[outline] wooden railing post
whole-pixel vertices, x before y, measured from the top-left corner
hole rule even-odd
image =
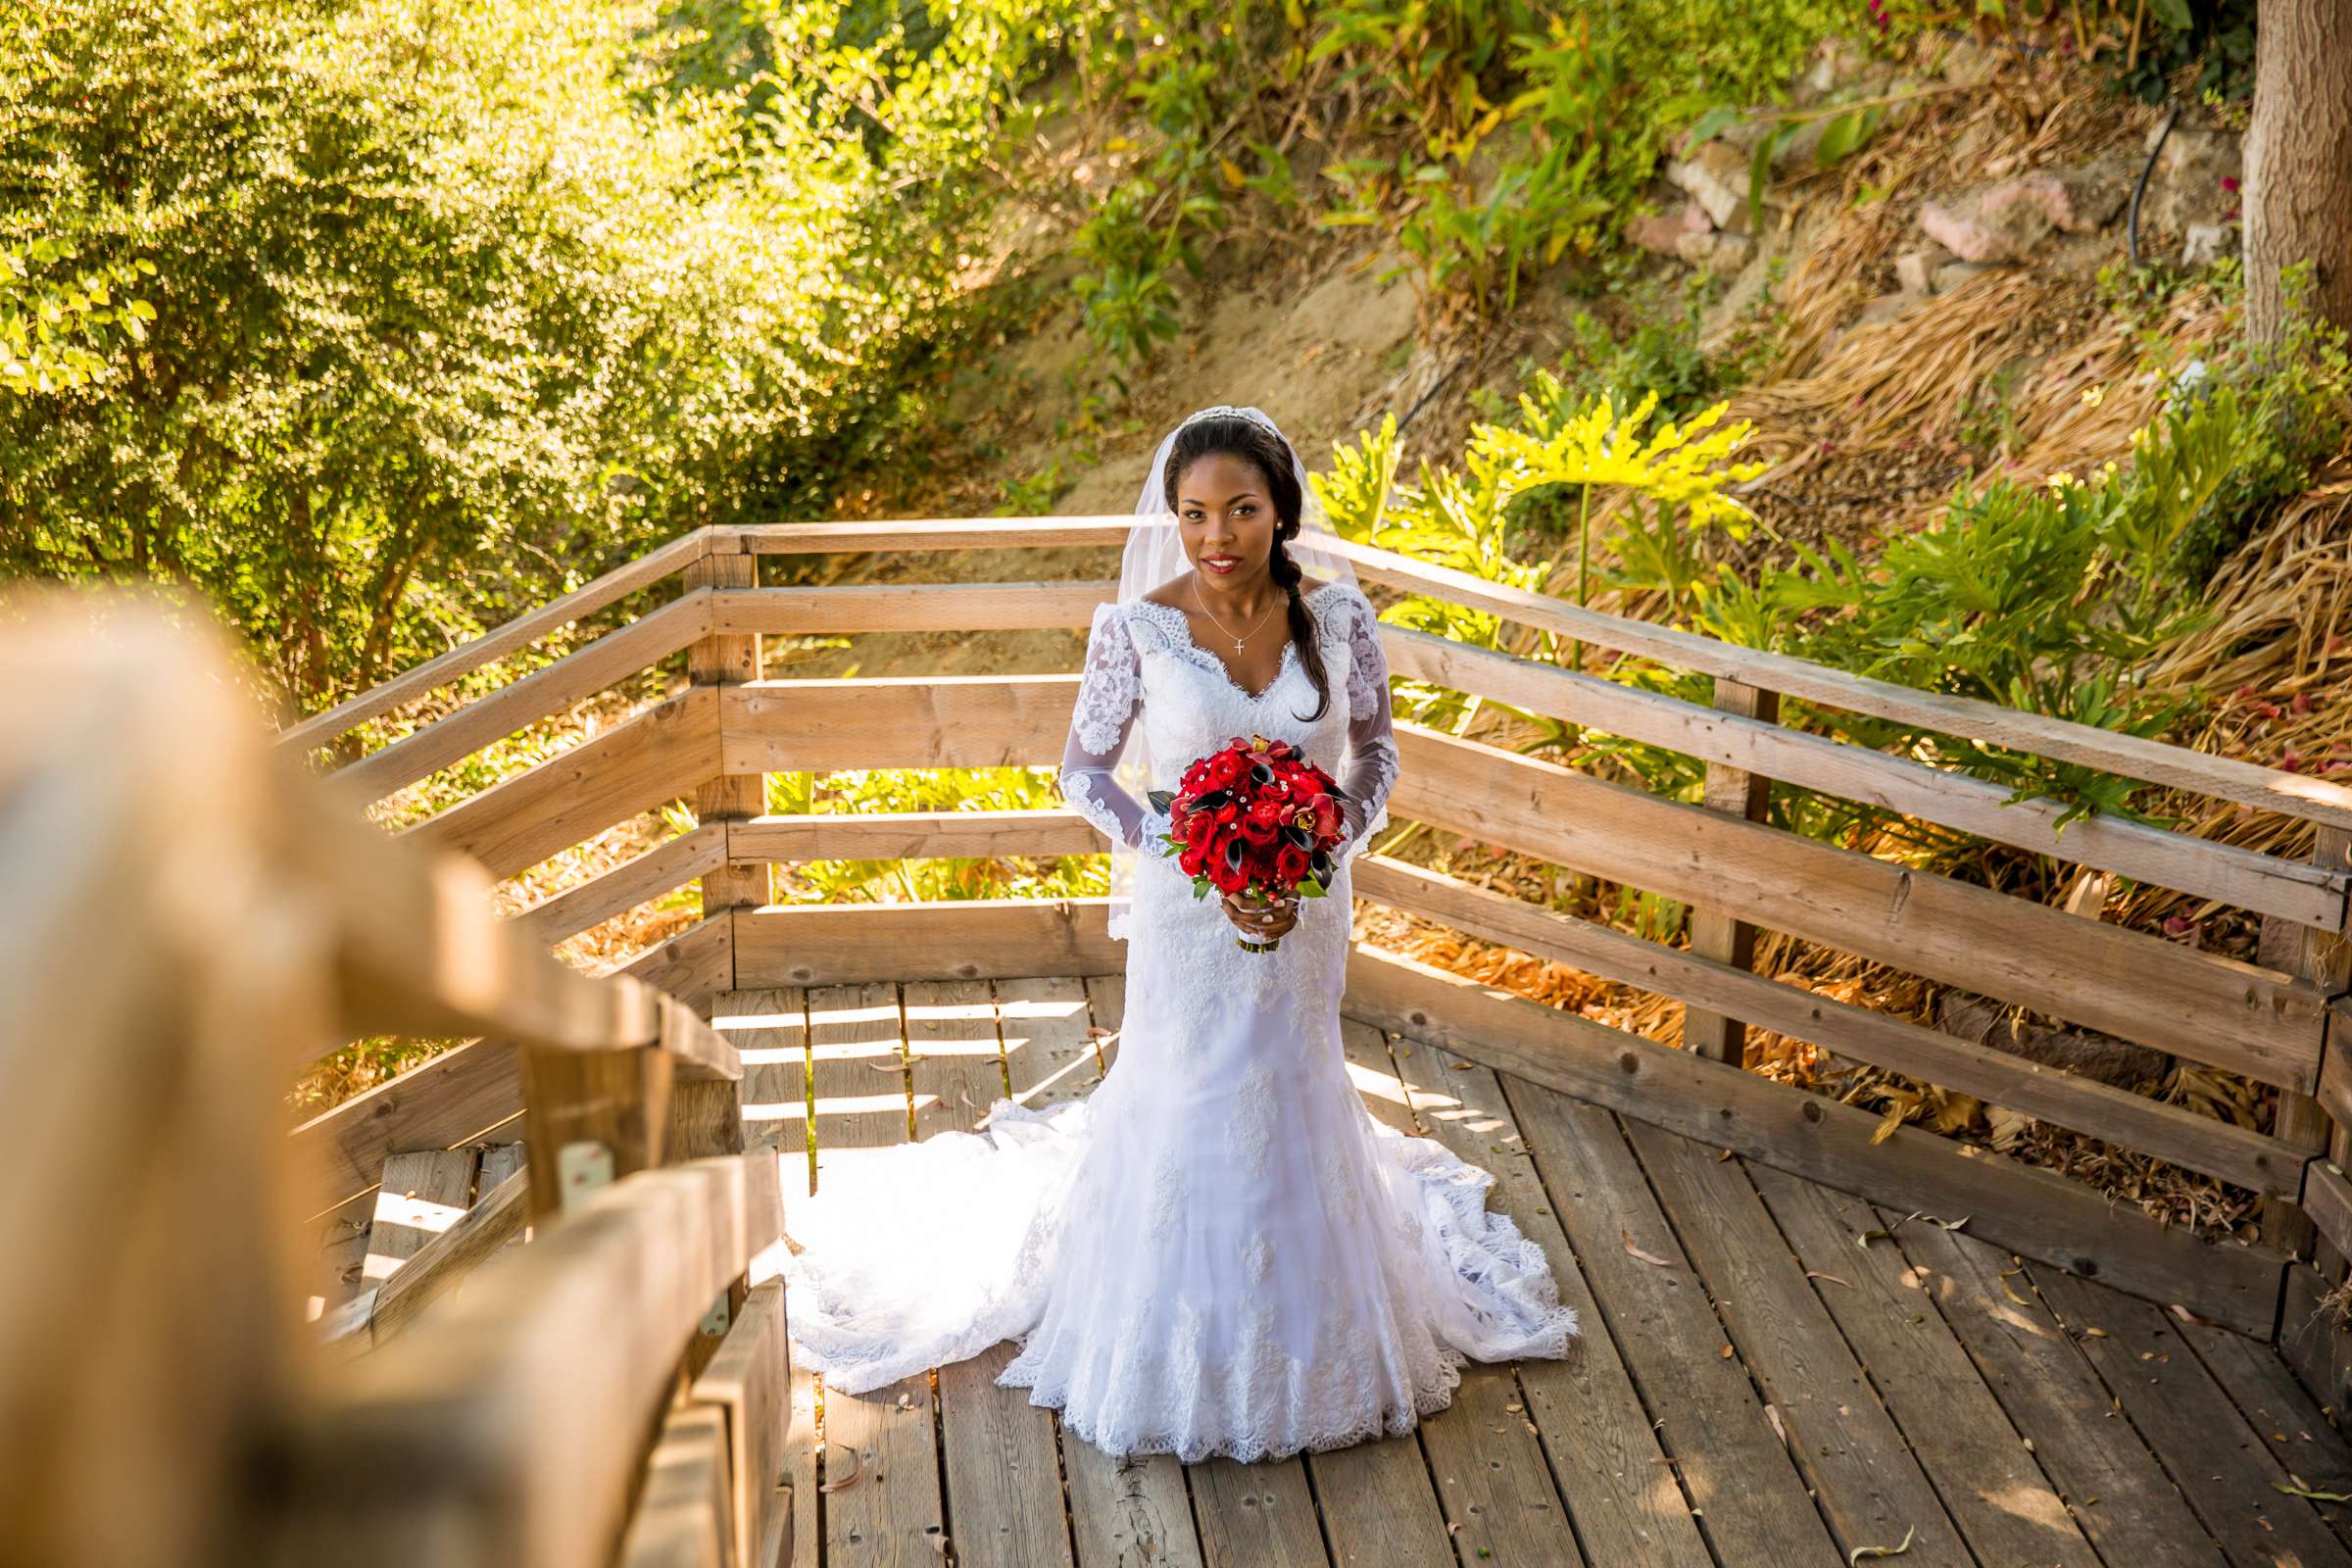
[[[1756,927],[1720,910],[1694,907],[1690,916],[1690,951],[1697,956],[1745,968],[1752,966]],[[1701,803],[1708,808],[1759,822],[1764,820],[1769,803],[1770,780],[1766,776],[1719,762],[1707,764]],[[1743,1065],[1746,1025],[1738,1019],[1686,1004],[1683,1038],[1685,1050],[1734,1065]],[[1769,723],[1778,721],[1780,694],[1720,676],[1715,677],[1713,707],[1720,710]]]
[[[2260,930],[2257,960],[2265,967],[2282,970],[2333,997],[2352,986],[2352,946],[2343,935],[2266,915]],[[2352,1144],[2315,1097],[2281,1089],[2272,1136],[2300,1153],[2329,1153],[2340,1162],[2352,1152]],[[2263,1243],[2294,1255],[2313,1255],[2332,1279],[2338,1276],[2344,1259],[2317,1236],[2311,1220],[2297,1205],[2277,1197],[2265,1200],[2261,1226]],[[2338,871],[2352,866],[2352,831],[2321,823],[2316,828],[2311,863]],[[2327,1072],[2325,1039],[2320,1071]]]
[[[755,633],[716,633],[689,645],[690,681],[696,686],[739,685],[760,678],[760,638]],[[764,809],[764,773],[721,774],[698,787],[693,802],[698,822],[744,819],[760,815]],[[700,883],[705,917],[735,907],[757,906],[767,902],[768,877],[766,864],[743,865],[725,864],[705,873]],[[688,565],[684,577],[685,589],[757,587],[757,556],[713,553]]]

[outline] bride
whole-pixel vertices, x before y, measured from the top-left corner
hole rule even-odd
[[[858,1394],[1017,1338],[1023,1347],[1000,1376],[1102,1450],[1260,1459],[1400,1433],[1450,1401],[1464,1360],[1562,1355],[1577,1328],[1538,1247],[1484,1204],[1493,1177],[1429,1140],[1398,1135],[1372,1119],[1348,1077],[1339,1024],[1351,906],[1348,860],[1382,825],[1398,761],[1377,623],[1288,442],[1261,410],[1220,405],[1196,412],[1161,441],[1126,550],[1118,602],[1097,609],[1059,781],[1065,797],[1112,840],[1111,934],[1128,940],[1125,1026],[1116,1062],[1089,1099],[1035,1111],[999,1100],[982,1134],[946,1133],[848,1167],[792,1211],[788,1321],[804,1361],[833,1389]],[[1168,817],[1148,801],[1199,757],[1254,734],[1288,741],[1334,775],[1351,801],[1328,899],[1260,909],[1195,896],[1191,878],[1157,853]],[[1236,935],[1280,941],[1268,952],[1244,951]]]

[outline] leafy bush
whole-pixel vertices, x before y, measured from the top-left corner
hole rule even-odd
[[[1018,897],[1062,898],[1099,896],[1108,891],[1107,859],[1092,856],[807,862],[788,868],[786,902],[941,901]],[[768,775],[767,810],[778,813],[1052,809],[1063,808],[1050,767],[992,767],[971,769],[903,770],[846,770],[821,774],[782,773]]]

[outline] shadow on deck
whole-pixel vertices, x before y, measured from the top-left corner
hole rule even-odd
[[[1586,1332],[1566,1361],[1469,1366],[1453,1404],[1405,1438],[1258,1465],[1109,1460],[994,1378],[1010,1347],[884,1391],[825,1400],[822,1449],[837,1480],[856,1452],[859,1479],[837,1493],[818,1489],[815,1388],[797,1374],[789,1457],[796,1494],[816,1503],[796,1539],[796,1564],[926,1560],[943,1534],[960,1564],[1844,1564],[1858,1548],[1910,1546],[1903,1560],[1926,1564],[2309,1564],[2352,1562],[2352,1509],[2286,1492],[2341,1493],[2352,1480],[2352,1451],[2270,1346],[2014,1255],[1971,1237],[1962,1214],[1904,1216],[1350,1018],[1344,1033],[1352,1072],[1374,1113],[1496,1173],[1493,1201],[1543,1247]],[[789,1195],[808,1143],[819,1182],[829,1154],[974,1125],[1002,1093],[1037,1104],[1085,1093],[1115,1054],[1123,990],[1117,977],[888,983],[735,992],[719,997],[713,1022],[743,1054],[748,1135],[779,1149]]]

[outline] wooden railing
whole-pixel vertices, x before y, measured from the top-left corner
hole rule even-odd
[[[775,1487],[787,1379],[780,1285],[754,1280],[755,1261],[782,1230],[774,1158],[742,1153],[738,1054],[698,1013],[637,979],[585,977],[554,961],[537,932],[494,915],[480,867],[368,828],[349,788],[312,779],[269,744],[229,652],[141,601],[15,597],[0,636],[0,861],[9,940],[0,949],[0,1238],[11,1272],[0,1293],[0,1561],[32,1563],[578,1564],[654,1560],[658,1544],[725,1538],[729,1562],[772,1562],[790,1528],[790,1494]],[[303,1322],[299,1217],[318,1207],[314,1142],[284,1137],[280,1109],[290,1075],[348,1037],[479,1033],[521,1082],[531,1120],[530,1168],[408,1261],[361,1323],[367,1356],[335,1361]],[[534,1239],[502,1251],[529,1214]]]
[[[1404,767],[1393,813],[1690,906],[1690,946],[1672,950],[1375,856],[1359,865],[1358,895],[1684,1003],[1688,1055],[1730,1070],[1669,1091],[1639,1083],[1656,1049],[1364,948],[1352,956],[1350,1004],[1458,1034],[1477,1016],[1488,1055],[1505,1039],[1542,1042],[1541,1060],[1608,1059],[1611,1075],[1575,1091],[1883,1200],[1979,1208],[1979,1233],[2240,1327],[2276,1333],[2287,1254],[2310,1250],[2309,1207],[2338,1245],[2352,1242],[2352,1191],[2325,1158],[2328,1096],[2352,1103],[2352,1067],[2328,1067],[2328,1003],[2347,983],[2328,968],[2346,929],[2352,793],[2328,782],[1968,699],[1926,693],[1578,607],[1364,546],[1345,548],[1370,587],[1441,598],[1539,630],[1715,678],[1711,706],[1391,626],[1383,632],[1395,673],[1687,755],[1707,767],[1706,803],[1691,806],[1435,730],[1400,725]],[[510,875],[623,816],[732,779],[732,801],[695,831],[521,917],[536,938],[552,940],[694,877],[734,879],[699,926],[640,961],[641,971],[697,996],[731,987],[1112,969],[1121,962],[1096,901],[786,906],[758,896],[771,861],[1087,852],[1100,844],[1071,811],[767,816],[749,781],[768,771],[1050,764],[1060,756],[1075,675],[762,680],[756,644],[761,636],[1082,626],[1114,589],[1107,580],[758,587],[760,556],[1121,544],[1130,516],[806,524],[710,530],[669,548],[685,590],[667,606],[396,746],[346,769],[375,791],[394,787],[647,659],[698,647],[696,683],[633,720],[410,831]],[[2082,1186],[1909,1128],[1875,1143],[1876,1118],[1739,1072],[1749,1026],[1972,1096],[2250,1190],[2267,1200],[2265,1247],[2209,1246],[2112,1206]],[[2263,1132],[2034,1063],[2000,1050],[1759,978],[1747,966],[1757,929],[1779,930],[2277,1087],[2277,1126]],[[1867,804],[1981,838],[2250,911],[2265,922],[2265,962],[2252,964],[1767,827],[1761,808],[1774,781]],[[1962,737],[2315,822],[2323,852],[2308,863],[2103,816],[2060,826],[2053,802],[2009,803],[1994,784],[1782,726],[1783,697]],[[540,614],[550,627],[648,583],[633,567]],[[382,706],[365,698],[299,733],[311,745]]]
[[[0,1239],[88,1292],[0,1292],[0,1390],[13,1451],[55,1423],[46,1458],[0,1474],[0,1514],[38,1532],[92,1528],[104,1501],[63,1483],[106,1453],[156,1501],[109,1527],[349,1561],[610,1561],[616,1550],[726,1539],[735,1561],[766,1563],[791,1498],[772,1488],[784,1302],[752,1287],[779,1219],[772,1159],[743,1158],[731,1054],[700,1020],[718,993],[754,987],[1116,971],[1101,900],[788,906],[766,901],[769,865],[815,859],[1091,853],[1100,842],[1070,810],[771,816],[761,808],[767,771],[1053,763],[1062,751],[1075,675],[764,680],[763,636],[1085,626],[1108,581],[760,587],[763,555],[1119,544],[1131,517],[794,524],[702,531],[262,745],[223,661],[126,610],[99,629],[55,606],[24,611],[0,659],[18,745],[0,779],[0,859],[10,886],[0,1154],[21,1177]],[[2352,1238],[2340,1125],[2352,1123],[2345,953],[2352,794],[2331,784],[1619,619],[1353,545],[1364,580],[1714,677],[1704,706],[1521,658],[1383,628],[1397,674],[1690,756],[1707,769],[1695,806],[1410,723],[1394,815],[1689,905],[1690,943],[1670,948],[1375,854],[1357,862],[1357,896],[1683,1004],[1681,1051],[1362,945],[1349,955],[1349,1010],[1537,1082],[1889,1205],[1967,1217],[1972,1235],[2244,1331],[2290,1340],[2330,1279]],[[2071,1179],[1767,1080],[1742,1066],[1747,1030],[1768,1029],[2234,1184],[2266,1200],[2263,1245],[2214,1244],[2161,1225]],[[1756,931],[1776,930],[2273,1085],[2278,1113],[2268,1131],[2223,1121],[1754,974]],[[1761,808],[1777,780],[2259,915],[2262,961],[2248,963],[1768,827]],[[283,1231],[365,1208],[390,1152],[460,1147],[490,1132],[528,1144],[530,1172],[410,1260],[362,1314],[368,1353],[332,1371],[307,1364],[318,1335],[287,1323]],[[2102,817],[2057,829],[2056,808],[1923,763],[1781,725],[1783,696],[2106,770],[2316,823],[2320,851],[2308,863]],[[386,840],[359,826],[358,809],[684,652],[689,681],[650,709]],[[346,733],[639,593],[651,611],[318,781],[294,767]],[[480,1037],[274,1139],[268,1114],[288,1073],[358,1032]],[[648,810],[685,801],[697,826],[502,923],[486,914],[487,879],[513,876]],[[547,947],[694,882],[702,918],[604,978],[565,971]],[[154,1322],[131,1290],[100,1289],[134,1254],[146,1280],[237,1281]],[[212,1373],[169,1422],[136,1396],[160,1356]],[[67,1398],[55,1346],[128,1348]],[[2318,1386],[2352,1359],[2326,1338],[2297,1363]],[[60,1215],[121,1215],[106,1234]],[[609,1162],[614,1182],[564,1206]],[[724,1338],[700,1328],[723,1296]]]

